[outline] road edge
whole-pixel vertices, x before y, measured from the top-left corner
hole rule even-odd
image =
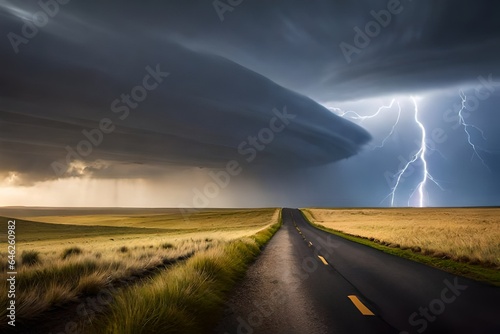
[[[449,259],[438,258],[417,253],[410,249],[404,250],[400,248],[385,246],[370,240],[369,238],[353,235],[329,228],[316,223],[312,222],[308,216],[309,213],[303,212],[308,208],[301,208],[300,211],[305,220],[312,226],[318,229],[357,243],[379,250],[383,252],[416,262],[456,275],[468,278],[484,284],[500,287],[500,271],[466,263],[459,262]]]

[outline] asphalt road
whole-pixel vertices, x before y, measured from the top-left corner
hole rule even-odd
[[[250,267],[246,277],[228,302],[224,317],[216,329],[216,333],[305,333],[475,333],[500,334],[500,288],[493,287],[385,253],[344,239],[317,229],[307,223],[298,209],[283,209],[283,226],[275,235],[256,262]]]

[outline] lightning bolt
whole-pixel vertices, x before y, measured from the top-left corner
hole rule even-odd
[[[466,123],[463,116],[463,112],[466,108],[467,98],[463,91],[460,91],[461,104],[461,108],[458,112],[459,121],[460,125],[462,125],[465,132],[467,136],[467,140],[473,151],[472,157],[477,156],[483,165],[489,170],[490,170],[489,166],[485,162],[484,160],[478,152],[476,146],[472,141],[471,136],[469,129],[474,129],[479,132],[484,140],[486,140],[484,133],[481,129],[476,126]]]
[[[387,109],[391,109],[395,101],[395,99],[393,99],[389,105],[385,106],[381,106],[374,114],[365,116],[361,115],[354,111],[348,110],[350,111],[345,111],[340,108],[333,107],[329,107],[327,108],[331,110],[337,112],[340,117],[346,117],[350,118],[354,120],[358,120],[362,121],[376,117],[384,110]],[[353,115],[354,116],[349,116],[349,115]]]
[[[396,101],[395,99],[392,99],[389,105],[384,105],[378,108],[376,112],[370,115],[361,115],[356,112],[351,110],[345,111],[340,108],[334,107],[328,107],[328,109],[337,113],[341,117],[345,118],[349,118],[353,120],[358,120],[362,122],[365,120],[377,117],[386,109],[391,109]],[[393,135],[396,128],[399,122],[401,115],[401,107],[398,100],[397,104],[398,106],[398,112],[396,120],[393,124],[390,131],[386,137],[382,141],[380,145],[377,145],[372,148],[373,149],[383,148],[387,140]]]
[[[427,148],[426,141],[426,132],[425,128],[418,118],[418,107],[415,98],[411,97],[413,103],[415,107],[415,121],[420,128],[422,133],[421,142],[419,153],[419,158],[423,164],[423,179],[419,184],[417,188],[419,193],[419,206],[422,207],[424,206],[424,188],[426,183],[429,178],[433,180],[432,176],[428,172],[428,168],[426,158],[426,152]],[[411,198],[413,196],[410,196],[410,200]]]
[[[410,206],[410,200],[418,190],[418,203],[419,207],[423,207],[425,205],[424,200],[424,194],[427,181],[431,181],[441,189],[443,189],[440,185],[429,172],[426,157],[427,148],[426,141],[426,130],[423,124],[419,119],[419,110],[415,97],[410,97],[414,105],[414,120],[421,132],[420,148],[405,165],[404,167],[397,172],[395,176],[396,180],[395,185],[391,189],[391,191],[387,197],[391,197],[391,206],[394,206],[396,192],[401,182],[403,176],[412,165],[419,159],[422,163],[422,178],[418,185],[409,197],[408,206]]]
[[[401,114],[401,107],[399,101],[397,102],[398,108],[398,112],[396,121],[394,122],[390,132],[389,133],[383,140],[380,145],[375,146],[374,149],[381,148],[383,148],[385,144],[385,143],[394,133],[396,127],[399,123],[400,118]],[[394,102],[394,99],[391,103],[391,107]]]
[[[419,118],[419,109],[416,99],[412,96],[410,98],[414,106],[414,121],[421,133],[421,137],[419,145],[419,149],[404,166],[394,176],[396,181],[390,192],[382,201],[383,202],[390,197],[391,206],[395,207],[396,194],[408,169],[420,161],[422,166],[422,176],[417,186],[410,195],[408,199],[408,206],[410,206],[410,201],[418,194],[417,202],[419,207],[425,207],[426,186],[430,181],[443,190],[444,190],[434,177],[430,174],[427,159],[427,150],[432,148],[427,147],[427,135],[425,127]],[[384,105],[378,108],[376,112],[370,115],[363,116],[354,111],[345,111],[340,108],[328,108],[342,117],[362,121],[377,117],[386,109],[391,109],[396,102],[398,109],[397,117],[388,134],[382,141],[380,145],[376,146],[372,149],[383,148],[387,140],[393,135],[401,117],[401,106],[399,102],[393,99],[389,105]],[[462,112],[465,107],[465,102],[462,102]],[[467,124],[467,126],[476,127]],[[441,152],[437,151],[444,157]],[[461,115],[461,123],[463,119]]]

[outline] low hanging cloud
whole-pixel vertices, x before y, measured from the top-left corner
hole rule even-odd
[[[112,47],[89,53],[88,46],[49,34],[38,38],[45,45],[44,53],[26,51],[7,60],[12,64],[1,77],[2,86],[9,88],[3,93],[0,109],[0,148],[1,168],[3,173],[16,172],[20,174],[19,185],[61,177],[88,176],[110,178],[151,177],[151,166],[186,166],[222,168],[231,160],[244,161],[256,166],[266,165],[272,168],[319,165],[336,161],[354,155],[370,138],[369,134],[358,126],[334,115],[324,107],[304,96],[289,90],[254,72],[223,57],[189,49],[177,43],[160,43],[150,39],[131,37],[141,52],[128,57],[122,53],[128,49],[130,41],[114,41]],[[75,57],[78,53],[89,57]],[[89,60],[91,55],[98,60]]]

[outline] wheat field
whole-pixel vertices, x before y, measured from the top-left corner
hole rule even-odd
[[[391,208],[389,209],[303,209],[304,213],[312,222],[340,232],[369,239],[376,242],[393,247],[412,250],[426,255],[445,258],[450,258],[457,261],[483,265],[489,267],[500,268],[500,208]]]

